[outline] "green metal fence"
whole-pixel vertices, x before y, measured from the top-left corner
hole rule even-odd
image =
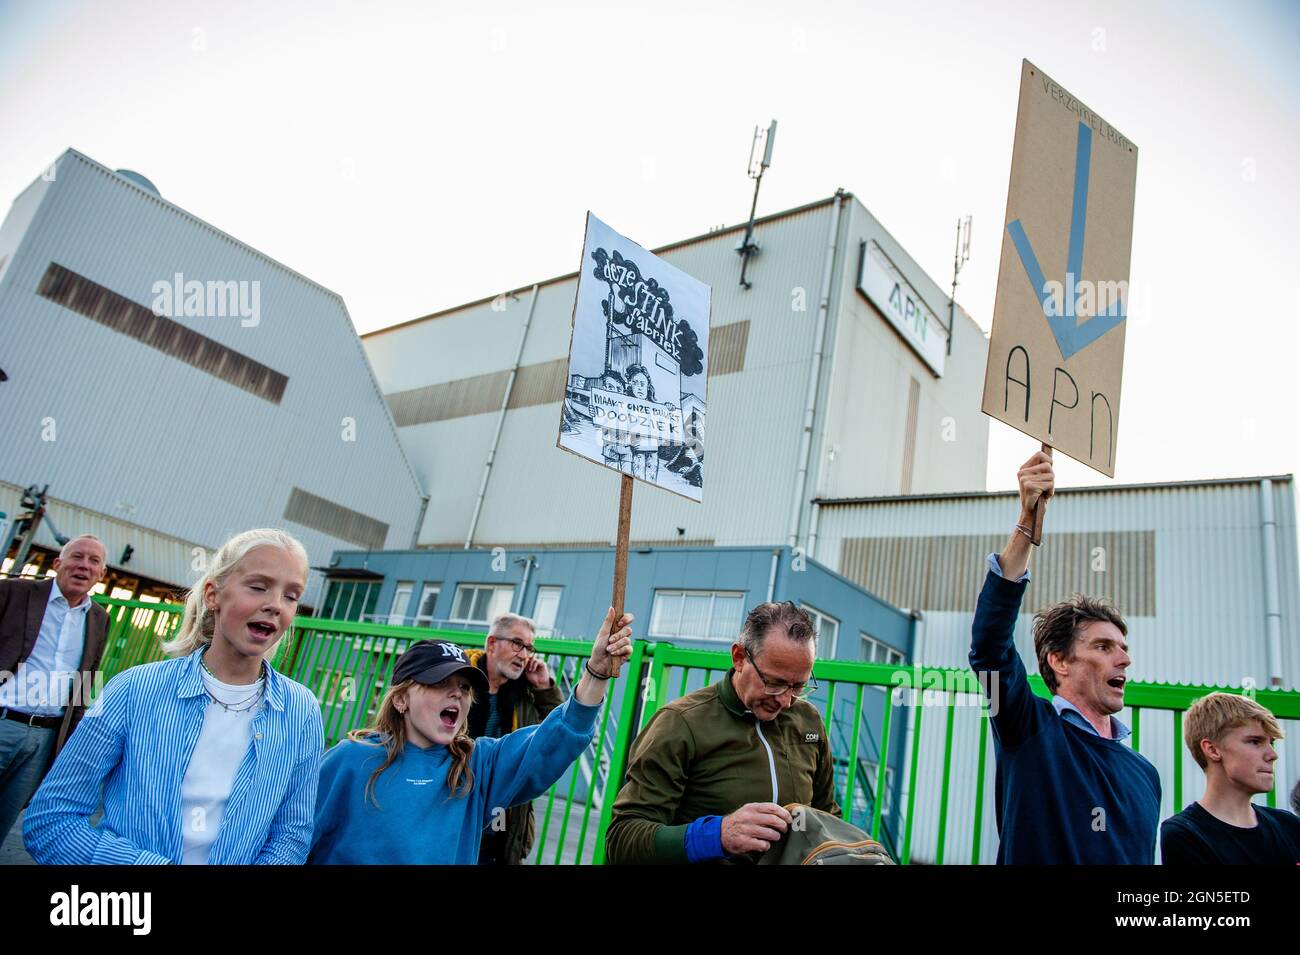
[[[989,719],[976,719],[974,732],[956,733],[956,715],[963,708],[985,711],[983,689],[969,670],[818,660],[813,671],[822,688],[809,700],[823,713],[836,762],[836,795],[845,818],[868,830],[904,865],[911,861],[914,837],[924,821],[917,806],[920,778],[939,777],[931,862],[944,864],[957,797],[970,804],[971,850],[967,862],[980,862],[987,812],[985,794],[992,769]],[[602,863],[612,804],[635,736],[661,706],[721,677],[731,666],[729,654],[638,641],[621,678],[604,701],[592,746],[537,804],[538,832],[532,863]],[[398,656],[414,641],[441,638],[465,647],[483,647],[485,634],[301,617],[272,660],[281,672],[311,688],[321,703],[327,747],[372,720]],[[160,643],[179,623],[181,607],[99,598],[113,620],[102,668],[106,680],[127,667],[161,658]],[[1158,754],[1142,750],[1143,725],[1157,719],[1172,718],[1172,794],[1175,810],[1183,806],[1182,714],[1193,701],[1218,687],[1130,683],[1124,691],[1133,731],[1130,745],[1152,758]],[[541,637],[535,642],[566,695],[571,691],[591,643]],[[1261,690],[1253,697],[1282,721],[1300,721],[1300,692]],[[953,776],[954,754],[964,747],[975,756],[972,791],[957,792]],[[939,765],[921,767],[931,733],[942,733]],[[1039,676],[1029,677],[1036,694],[1050,697]],[[1277,805],[1276,791],[1267,794],[1267,805]]]
[[[486,635],[461,631],[298,618],[282,672],[309,687],[321,703],[327,747],[344,738],[349,730],[370,724],[390,681],[395,660],[414,642],[438,638],[469,648],[483,648]],[[617,724],[612,715],[614,694],[607,695],[598,718],[596,738],[591,746],[538,803],[538,833],[532,861],[539,863],[591,862],[598,837],[603,842],[604,825],[599,811],[607,783]],[[592,646],[587,642],[539,637],[535,643],[565,696],[571,693]]]

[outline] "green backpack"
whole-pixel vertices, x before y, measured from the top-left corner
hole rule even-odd
[[[870,838],[869,834],[834,815],[801,804],[790,804],[785,807],[795,820],[783,838],[758,857],[756,863],[760,865],[895,865],[881,844]]]

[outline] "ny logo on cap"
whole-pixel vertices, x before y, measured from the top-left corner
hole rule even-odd
[[[466,659],[464,652],[459,646],[448,643],[439,643],[437,645],[440,649],[444,657],[452,657],[464,663]]]

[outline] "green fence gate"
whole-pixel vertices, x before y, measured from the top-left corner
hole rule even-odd
[[[984,693],[970,670],[818,660],[813,671],[821,686],[809,702],[818,707],[826,723],[836,765],[837,798],[845,818],[870,831],[903,865],[911,861],[914,837],[922,820],[917,805],[924,742],[934,732],[942,733],[941,762],[924,773],[939,776],[933,862],[943,865],[949,837],[954,757],[960,747],[970,747],[975,760],[970,827],[972,865],[980,862],[987,811],[985,796],[991,765],[989,720],[978,718],[974,735],[955,732],[959,708],[984,709]],[[592,746],[537,804],[538,834],[532,863],[604,864],[604,840],[614,799],[634,737],[659,708],[695,688],[720,678],[731,666],[730,654],[637,641],[621,678],[605,697]],[[485,634],[300,617],[271,660],[280,672],[311,688],[321,705],[327,747],[371,721],[390,679],[395,659],[414,641],[439,638],[466,647],[484,647]],[[130,666],[163,658],[159,644],[179,626],[180,606],[95,597],[110,613],[110,628],[102,668],[104,681]],[[1125,689],[1132,726],[1131,746],[1149,757],[1158,755],[1142,749],[1143,725],[1167,713],[1173,724],[1172,780],[1162,779],[1176,810],[1183,807],[1182,715],[1194,700],[1221,687],[1131,683]],[[577,680],[591,643],[541,637],[535,643],[567,696]],[[1283,722],[1300,721],[1300,691],[1260,690],[1252,696]],[[1039,696],[1051,697],[1036,674],[1029,681]],[[1269,807],[1277,804],[1276,788],[1266,796]]]

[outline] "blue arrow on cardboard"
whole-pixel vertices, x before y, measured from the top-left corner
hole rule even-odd
[[[1071,223],[1069,234],[1063,309],[1059,309],[1020,219],[1013,220],[1007,226],[1028,279],[1035,291],[1063,359],[1068,359],[1126,321],[1126,304],[1118,297],[1107,309],[1082,324],[1078,324],[1076,310],[1076,290],[1082,271],[1092,140],[1092,128],[1079,122],[1078,129]]]

